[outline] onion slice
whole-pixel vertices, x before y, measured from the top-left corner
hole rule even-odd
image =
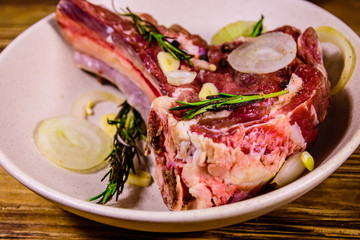
[[[225,26],[219,30],[215,33],[211,40],[211,44],[214,45],[222,44],[224,43],[233,41],[233,40],[242,36],[245,37],[250,37],[254,26],[256,23],[256,21],[236,21]]]
[[[286,66],[292,62],[296,56],[297,50],[297,46],[295,41],[290,34],[279,32],[271,32],[252,39],[242,44],[230,53],[228,57],[228,61],[232,68],[240,72],[247,73],[256,73],[260,74],[273,72]]]
[[[115,113],[108,113],[110,114],[106,114],[101,117],[100,127],[109,137],[114,138],[114,137],[116,134],[117,130],[116,125],[108,123],[108,120],[114,120],[116,118],[117,114]]]
[[[346,39],[344,35],[343,35],[335,29],[331,27],[327,26],[321,26],[316,29],[316,32],[319,38],[320,42],[330,42],[334,44],[339,48],[342,53],[344,60],[344,66],[340,78],[337,83],[333,86],[331,90],[331,94],[334,95],[341,91],[345,86],[349,80],[354,70],[356,62],[356,56],[355,51],[350,42]]]
[[[84,119],[67,116],[62,117],[55,117],[44,120],[37,128],[35,134],[35,143],[41,153],[49,160],[61,167],[71,170],[79,171],[88,170],[102,164],[112,150],[112,140],[97,126]]]
[[[95,91],[90,91],[85,93],[78,98],[75,102],[72,109],[72,116],[86,119],[89,115],[93,115],[94,114],[93,109],[98,103],[107,101],[112,102],[118,105],[119,105],[123,102],[125,98],[121,96],[113,94],[109,92],[105,91],[93,90]]]

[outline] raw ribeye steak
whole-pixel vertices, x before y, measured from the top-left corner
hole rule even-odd
[[[330,88],[322,60],[322,51],[314,29],[310,27],[303,32],[291,26],[285,26],[272,31],[290,35],[296,45],[296,53],[293,60],[287,65],[269,73],[248,73],[235,70],[228,61],[228,55],[240,46],[249,42],[253,38],[240,38],[222,45],[210,46],[198,35],[194,35],[177,25],[168,28],[161,26],[148,14],[138,14],[144,19],[152,23],[163,35],[168,36],[176,46],[194,56],[191,60],[192,64],[186,61],[181,61],[179,69],[196,73],[195,79],[190,83],[174,85],[170,84],[157,59],[158,54],[164,50],[154,41],[149,44],[137,30],[131,18],[115,14],[108,10],[79,0],[60,0],[57,10],[57,20],[65,38],[75,50],[75,59],[79,66],[106,78],[115,84],[128,96],[129,102],[139,109],[147,121],[148,139],[156,159],[155,178],[160,188],[165,204],[172,210],[177,210],[212,207],[239,201],[256,195],[277,172],[287,158],[293,154],[311,147],[317,136],[319,123],[324,120],[330,103]],[[220,111],[208,111],[189,120],[183,120],[185,110],[168,110],[179,105],[176,101],[194,102],[199,101],[199,93],[205,83],[212,83],[220,93],[239,95],[266,94],[286,90],[287,94],[252,104]]]

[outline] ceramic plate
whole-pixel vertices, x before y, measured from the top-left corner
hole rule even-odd
[[[265,214],[294,200],[312,189],[337,169],[360,144],[360,105],[355,103],[360,102],[359,84],[360,67],[357,63],[353,76],[344,90],[333,98],[328,117],[320,127],[320,135],[311,152],[317,161],[316,169],[296,181],[280,189],[237,203],[209,209],[174,212],[168,211],[162,201],[156,183],[148,188],[141,189],[133,187],[127,187],[124,194],[118,202],[112,202],[106,206],[98,205],[87,200],[105,189],[106,182],[99,182],[107,169],[92,174],[80,174],[63,169],[46,160],[36,149],[33,139],[34,130],[40,121],[50,117],[70,114],[73,102],[82,94],[92,89],[103,89],[116,92],[113,88],[100,85],[95,78],[83,72],[76,67],[72,59],[72,51],[62,37],[52,14],[27,30],[11,43],[0,55],[0,121],[2,125],[0,129],[0,164],[13,176],[30,189],[67,210],[84,217],[107,224],[136,230],[178,232],[202,230],[234,224]],[[224,25],[239,20],[257,20],[264,14],[267,30],[287,24],[295,26],[303,30],[309,26],[331,25],[347,37],[360,57],[360,44],[358,36],[342,22],[331,14],[308,2],[296,0],[248,0],[198,0],[168,1],[152,0],[150,5],[148,0],[124,0],[117,2],[119,8],[129,6],[133,11],[150,13],[162,24],[168,26],[174,23],[179,23],[193,33],[197,33],[209,41],[214,33]],[[97,1],[110,6],[110,1]],[[153,167],[150,158],[149,167],[152,173]]]

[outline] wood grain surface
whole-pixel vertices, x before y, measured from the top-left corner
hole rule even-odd
[[[316,188],[297,200],[279,209],[261,217],[236,225],[205,231],[193,233],[147,233],[112,227],[88,220],[72,214],[61,209],[24,187],[0,167],[0,239],[154,239],[351,239],[360,239],[360,148],[358,148],[338,170]],[[0,51],[4,49],[14,38],[31,25],[54,11],[57,0],[0,0]],[[347,24],[359,35],[360,31],[360,0],[313,0],[312,2],[322,7],[337,16]]]

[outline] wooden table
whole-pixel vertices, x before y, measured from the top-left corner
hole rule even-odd
[[[358,148],[340,168],[330,177],[312,191],[288,205],[266,215],[240,224],[202,232],[176,234],[139,232],[108,226],[79,217],[61,209],[30,191],[19,183],[0,167],[0,239],[20,238],[29,239],[107,239],[115,238],[120,239],[182,239],[186,238],[197,239],[231,239],[235,238],[256,239],[289,239],[340,239],[355,238],[360,239],[360,148]],[[35,22],[54,11],[57,0],[0,0],[0,50],[4,49],[16,36]],[[312,1],[340,18],[360,36],[360,0],[314,0]]]

